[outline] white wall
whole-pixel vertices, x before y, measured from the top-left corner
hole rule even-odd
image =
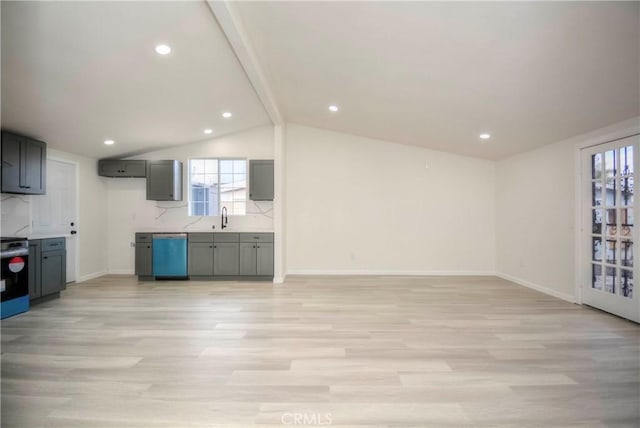
[[[237,157],[251,159],[274,159],[274,131],[272,126],[266,126],[211,140],[146,153],[133,158],[151,160],[174,159],[183,162],[183,201],[172,202],[146,201],[146,180],[139,178],[108,178],[108,237],[109,273],[134,273],[134,248],[130,245],[134,242],[135,232],[146,231],[180,232],[211,231],[220,231],[220,217],[188,217],[187,171],[189,158],[202,157]],[[230,216],[227,231],[273,231],[273,202],[269,201],[256,202],[247,201],[247,216]]]
[[[104,274],[107,270],[107,250],[105,245],[108,235],[107,226],[107,187],[106,180],[97,175],[97,160],[56,150],[47,149],[47,157],[73,162],[77,165],[78,183],[78,208],[79,212],[78,225],[78,282]],[[34,196],[2,194],[2,227],[1,235],[6,236],[29,236],[31,232],[31,201]]]
[[[579,256],[576,240],[578,236],[580,223],[577,214],[580,202],[578,198],[580,182],[578,172],[580,148],[594,145],[632,134],[640,131],[640,117],[534,150],[504,159],[497,162],[496,193],[497,247],[497,271],[502,277],[570,301],[577,301],[577,286],[576,263]]]
[[[494,217],[495,162],[467,157],[296,125],[288,125],[286,137],[286,216],[287,268],[289,274],[308,273],[472,274],[477,273],[493,273],[495,269],[495,230]]]

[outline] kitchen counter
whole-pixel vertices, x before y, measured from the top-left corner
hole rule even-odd
[[[27,238],[29,240],[44,239],[55,238],[59,238],[63,237],[65,238],[73,236],[69,234],[63,234],[59,233],[57,234],[36,234],[22,235],[21,237]]]

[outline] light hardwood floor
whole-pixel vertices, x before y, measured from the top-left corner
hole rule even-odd
[[[2,427],[241,427],[266,426],[447,427],[599,426],[640,427],[640,326],[596,310],[580,307],[492,277],[291,277],[284,285],[238,282],[163,282],[139,283],[129,276],[108,276],[68,287],[61,299],[34,307],[29,313],[2,321]]]

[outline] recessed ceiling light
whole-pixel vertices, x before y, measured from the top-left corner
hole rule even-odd
[[[232,113],[230,112],[224,112],[222,115],[223,118],[227,118],[227,119],[232,117]]]
[[[113,140],[105,140],[104,143],[106,145],[112,145],[116,142]]]
[[[487,133],[483,133],[479,135],[479,138],[485,140],[491,138],[491,135]]]
[[[332,112],[337,112],[339,110],[338,106],[334,105],[331,105],[327,108]]]
[[[213,130],[211,129],[206,129],[202,132],[204,132],[204,134],[212,134]]]
[[[155,47],[156,54],[157,53],[161,55],[166,55],[170,53],[171,51],[171,47],[167,45],[163,44],[160,44]]]

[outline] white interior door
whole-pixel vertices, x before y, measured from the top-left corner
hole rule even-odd
[[[634,290],[634,278],[638,276],[638,264],[634,257],[634,247],[639,235],[633,219],[638,218],[638,207],[635,200],[634,189],[635,170],[640,164],[639,136],[634,136],[582,150],[583,214],[583,243],[582,302],[586,304],[640,323],[640,290]]]
[[[32,232],[37,235],[57,235],[66,237],[66,278],[67,282],[74,282],[76,278],[77,262],[77,240],[76,235],[77,231],[76,180],[76,164],[57,160],[47,159],[47,179],[46,195],[34,196],[32,200]]]

